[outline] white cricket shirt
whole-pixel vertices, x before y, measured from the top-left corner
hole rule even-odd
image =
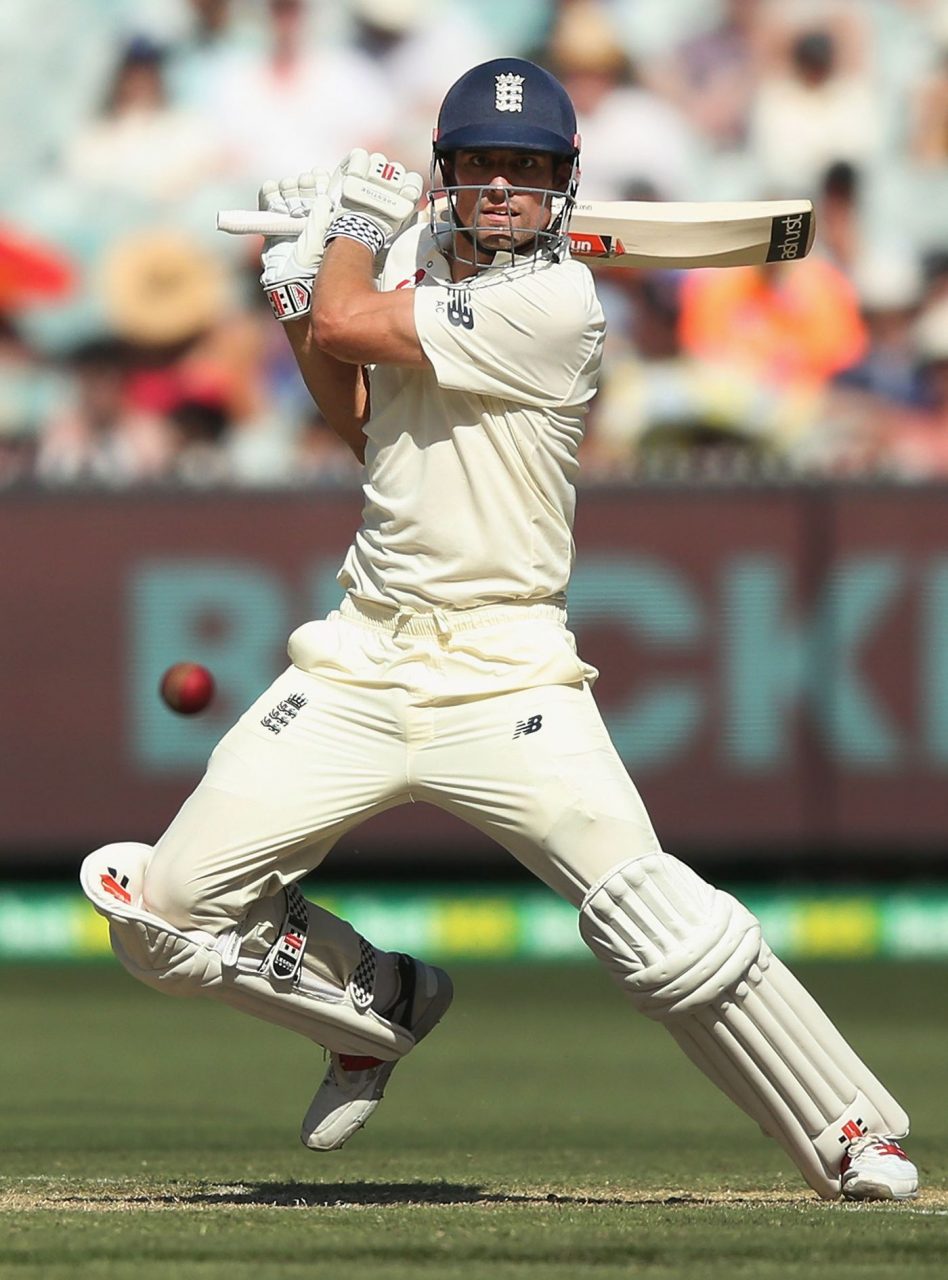
[[[389,251],[379,288],[415,287],[415,327],[432,367],[421,370],[393,365],[371,366],[363,522],[338,577],[350,594],[371,602],[422,609],[463,609],[487,604],[563,599],[573,562],[574,480],[587,405],[596,391],[605,323],[589,269],[575,260],[489,270],[460,285],[451,285],[449,267],[425,223],[404,231]]]

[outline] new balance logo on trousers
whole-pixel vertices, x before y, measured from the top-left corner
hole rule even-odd
[[[542,715],[537,714],[517,723],[513,737],[515,739],[522,735],[537,733],[542,727]]]

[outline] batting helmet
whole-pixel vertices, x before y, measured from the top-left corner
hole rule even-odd
[[[496,149],[545,153],[569,166],[568,175],[561,175],[557,162],[557,180],[553,188],[520,188],[540,197],[549,215],[547,225],[539,225],[531,237],[522,237],[523,228],[509,224],[509,261],[524,261],[527,252],[560,259],[568,247],[568,228],[578,182],[579,139],[574,108],[566,91],[554,76],[529,60],[502,57],[482,64],[465,73],[449,90],[443,101],[434,135],[431,169],[430,222],[432,233],[455,259],[472,263],[478,271],[496,263],[480,240],[477,219],[466,226],[459,217],[457,199],[462,190],[487,190],[456,185],[455,153]],[[439,203],[446,199],[449,211],[446,220],[438,214]]]
[[[471,150],[494,147],[543,152],[574,159],[580,151],[575,112],[566,90],[552,74],[532,62],[517,58],[498,58],[479,65],[464,74],[449,90],[442,103],[434,139],[434,154],[439,159],[460,149]]]

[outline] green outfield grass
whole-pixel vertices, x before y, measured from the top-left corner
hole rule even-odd
[[[781,1153],[707,1084],[659,1027],[634,1014],[596,966],[457,969],[457,1001],[442,1025],[394,1077],[385,1101],[369,1127],[339,1153],[316,1155],[299,1147],[296,1128],[324,1065],[316,1047],[207,1001],[162,998],[109,964],[66,968],[0,968],[3,1053],[0,1057],[0,1276],[28,1280],[133,1277],[137,1280],[262,1280],[291,1277],[565,1280],[577,1277],[728,1277],[886,1280],[943,1276],[948,1270],[947,968],[904,964],[796,968],[914,1117],[913,1151],[927,1188],[914,1205],[824,1205],[803,1187]]]

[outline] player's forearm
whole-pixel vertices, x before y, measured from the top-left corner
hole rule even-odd
[[[351,239],[341,237],[329,243],[315,283],[311,320],[313,340],[320,350],[340,361],[355,364],[383,363],[422,367],[428,362],[415,331],[412,290],[377,291],[373,276],[373,257],[365,246]]]
[[[314,339],[311,323],[308,319],[300,319],[283,325],[306,387],[331,429],[348,445],[360,462],[364,462],[365,438],[362,430],[368,414],[368,395],[362,368],[357,364],[342,362],[320,348]]]

